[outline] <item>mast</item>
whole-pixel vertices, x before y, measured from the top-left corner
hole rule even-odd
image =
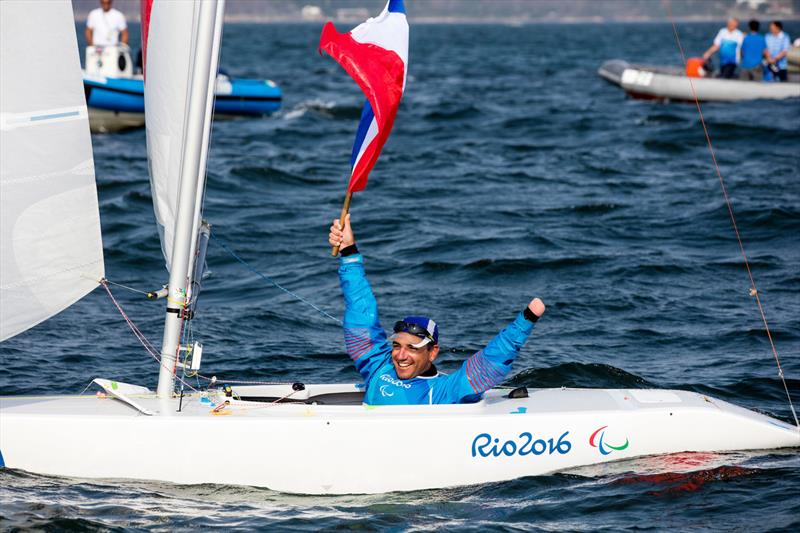
[[[184,130],[184,139],[177,210],[176,215],[164,332],[161,354],[161,362],[157,392],[159,398],[171,398],[174,391],[174,374],[184,317],[183,312],[186,302],[196,236],[196,223],[198,219],[205,180],[205,152],[207,148],[213,101],[213,88],[215,83],[218,61],[218,45],[214,41],[219,39],[224,0],[203,0],[195,3],[195,34],[187,103],[188,109]]]
[[[207,88],[207,104],[203,131],[202,146],[200,152],[200,168],[205,170],[207,166],[207,161],[211,132],[216,84],[216,74],[218,70],[218,62],[224,13],[224,0],[220,0],[217,5],[217,10],[214,27],[214,36],[212,45],[211,56],[214,63],[210,72],[212,76]],[[196,272],[202,276],[203,269],[195,269],[193,262],[197,259],[198,251],[198,240],[202,231],[202,208],[205,191],[205,180],[196,192],[195,205],[195,217],[191,235],[193,236],[192,247],[190,251],[190,264],[187,273],[191,278]],[[192,279],[190,278],[188,296],[192,299]],[[207,230],[210,234],[210,224]]]

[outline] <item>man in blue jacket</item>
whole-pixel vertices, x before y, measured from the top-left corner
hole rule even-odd
[[[741,46],[741,59],[739,75],[740,80],[761,81],[763,78],[763,70],[762,63],[764,59],[768,54],[766,41],[764,36],[759,33],[760,25],[758,21],[753,19],[748,22],[749,33],[745,36]]]
[[[388,338],[379,323],[377,303],[366,277],[362,257],[358,252],[350,224],[350,216],[346,215],[344,229],[340,229],[340,221],[335,219],[330,229],[329,243],[341,249],[339,276],[345,301],[344,332],[346,349],[366,384],[365,403],[373,405],[400,404],[445,404],[474,402],[479,400],[482,393],[501,383],[509,373],[513,362],[537,321],[546,309],[541,300],[536,298],[482,350],[473,355],[452,375],[443,374],[436,369],[434,362],[439,353],[438,327],[433,320],[422,316],[409,316],[395,323],[392,336]]]

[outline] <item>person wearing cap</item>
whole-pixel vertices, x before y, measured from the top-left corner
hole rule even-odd
[[[366,277],[363,258],[356,246],[348,213],[342,230],[339,220],[334,220],[329,232],[329,243],[340,248],[339,278],[345,302],[344,331],[346,350],[365,381],[366,389],[363,403],[372,405],[403,404],[446,404],[474,402],[480,400],[482,393],[501,383],[510,372],[512,364],[545,309],[541,300],[536,298],[505,328],[483,348],[463,363],[457,372],[448,375],[438,371],[434,363],[439,353],[439,328],[433,320],[425,316],[408,316],[394,324],[392,336],[388,338],[379,321],[377,303]]]

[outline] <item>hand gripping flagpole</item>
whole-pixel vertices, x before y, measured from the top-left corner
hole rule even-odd
[[[375,164],[390,133],[405,86],[408,60],[408,29],[403,0],[388,0],[384,9],[376,18],[371,18],[347,33],[339,33],[330,21],[322,29],[319,47],[320,53],[325,52],[335,59],[357,83],[367,99],[363,109],[351,155],[351,175],[340,218],[340,228],[344,229],[344,222],[350,206],[353,193],[365,189],[369,173]],[[339,249],[335,245],[332,250],[332,256],[338,255]]]
[[[352,192],[348,190],[345,197],[339,220],[340,224],[340,229],[344,231],[345,225],[345,218],[349,211],[352,196]],[[332,246],[331,255],[334,257],[339,254],[339,245]]]

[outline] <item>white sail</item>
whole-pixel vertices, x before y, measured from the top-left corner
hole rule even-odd
[[[170,269],[184,147],[184,130],[189,108],[188,94],[193,54],[193,34],[198,15],[198,6],[194,1],[179,2],[153,2],[147,38],[145,93],[146,136],[151,185],[155,215],[167,268]]]
[[[207,155],[224,6],[224,0],[206,0],[190,2],[154,2],[146,4],[144,13],[146,41],[145,68],[145,106],[148,148],[154,204],[162,240],[162,249],[170,271],[169,288],[158,392],[161,397],[170,397],[173,391],[173,373],[183,320],[181,307],[187,298],[200,219],[205,179],[205,164]]]
[[[11,337],[58,313],[91,291],[104,275],[103,254],[91,142],[73,15],[69,0],[38,2],[3,0],[0,4],[0,215],[0,341]]]

